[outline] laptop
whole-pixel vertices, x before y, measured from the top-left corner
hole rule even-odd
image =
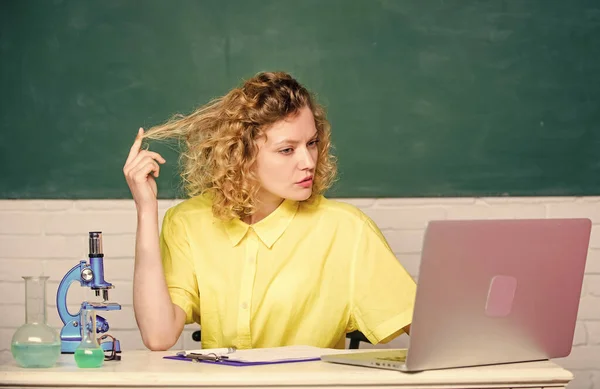
[[[582,218],[577,219],[483,220],[460,220],[432,221],[428,224],[424,238],[412,324],[408,349],[364,351],[325,355],[320,359],[330,362],[411,372],[438,369],[543,360],[568,356],[571,351],[591,230],[591,220]]]

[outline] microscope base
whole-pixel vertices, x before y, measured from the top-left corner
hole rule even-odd
[[[81,340],[61,340],[61,354],[74,354],[75,350],[80,345]],[[113,347],[113,342],[111,341],[101,342],[100,345],[104,351],[108,352],[112,351]],[[115,340],[115,353],[119,353],[121,352],[119,340]]]

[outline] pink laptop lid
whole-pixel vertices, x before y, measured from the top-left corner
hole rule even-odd
[[[409,370],[421,370],[557,358],[567,356],[571,350],[592,223],[589,219],[536,219],[532,220],[489,220],[433,221],[429,223],[424,240],[408,356],[406,365]]]

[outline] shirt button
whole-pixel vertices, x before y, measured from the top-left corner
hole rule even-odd
[[[245,310],[245,308],[246,310],[248,306],[246,302],[244,302],[241,304],[241,308]]]

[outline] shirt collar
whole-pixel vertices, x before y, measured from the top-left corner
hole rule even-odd
[[[270,249],[283,233],[292,221],[297,211],[299,203],[295,201],[286,199],[268,216],[257,223],[250,225],[238,219],[234,219],[225,223],[225,229],[233,246],[236,246],[244,237],[250,228],[254,230],[261,241]]]

